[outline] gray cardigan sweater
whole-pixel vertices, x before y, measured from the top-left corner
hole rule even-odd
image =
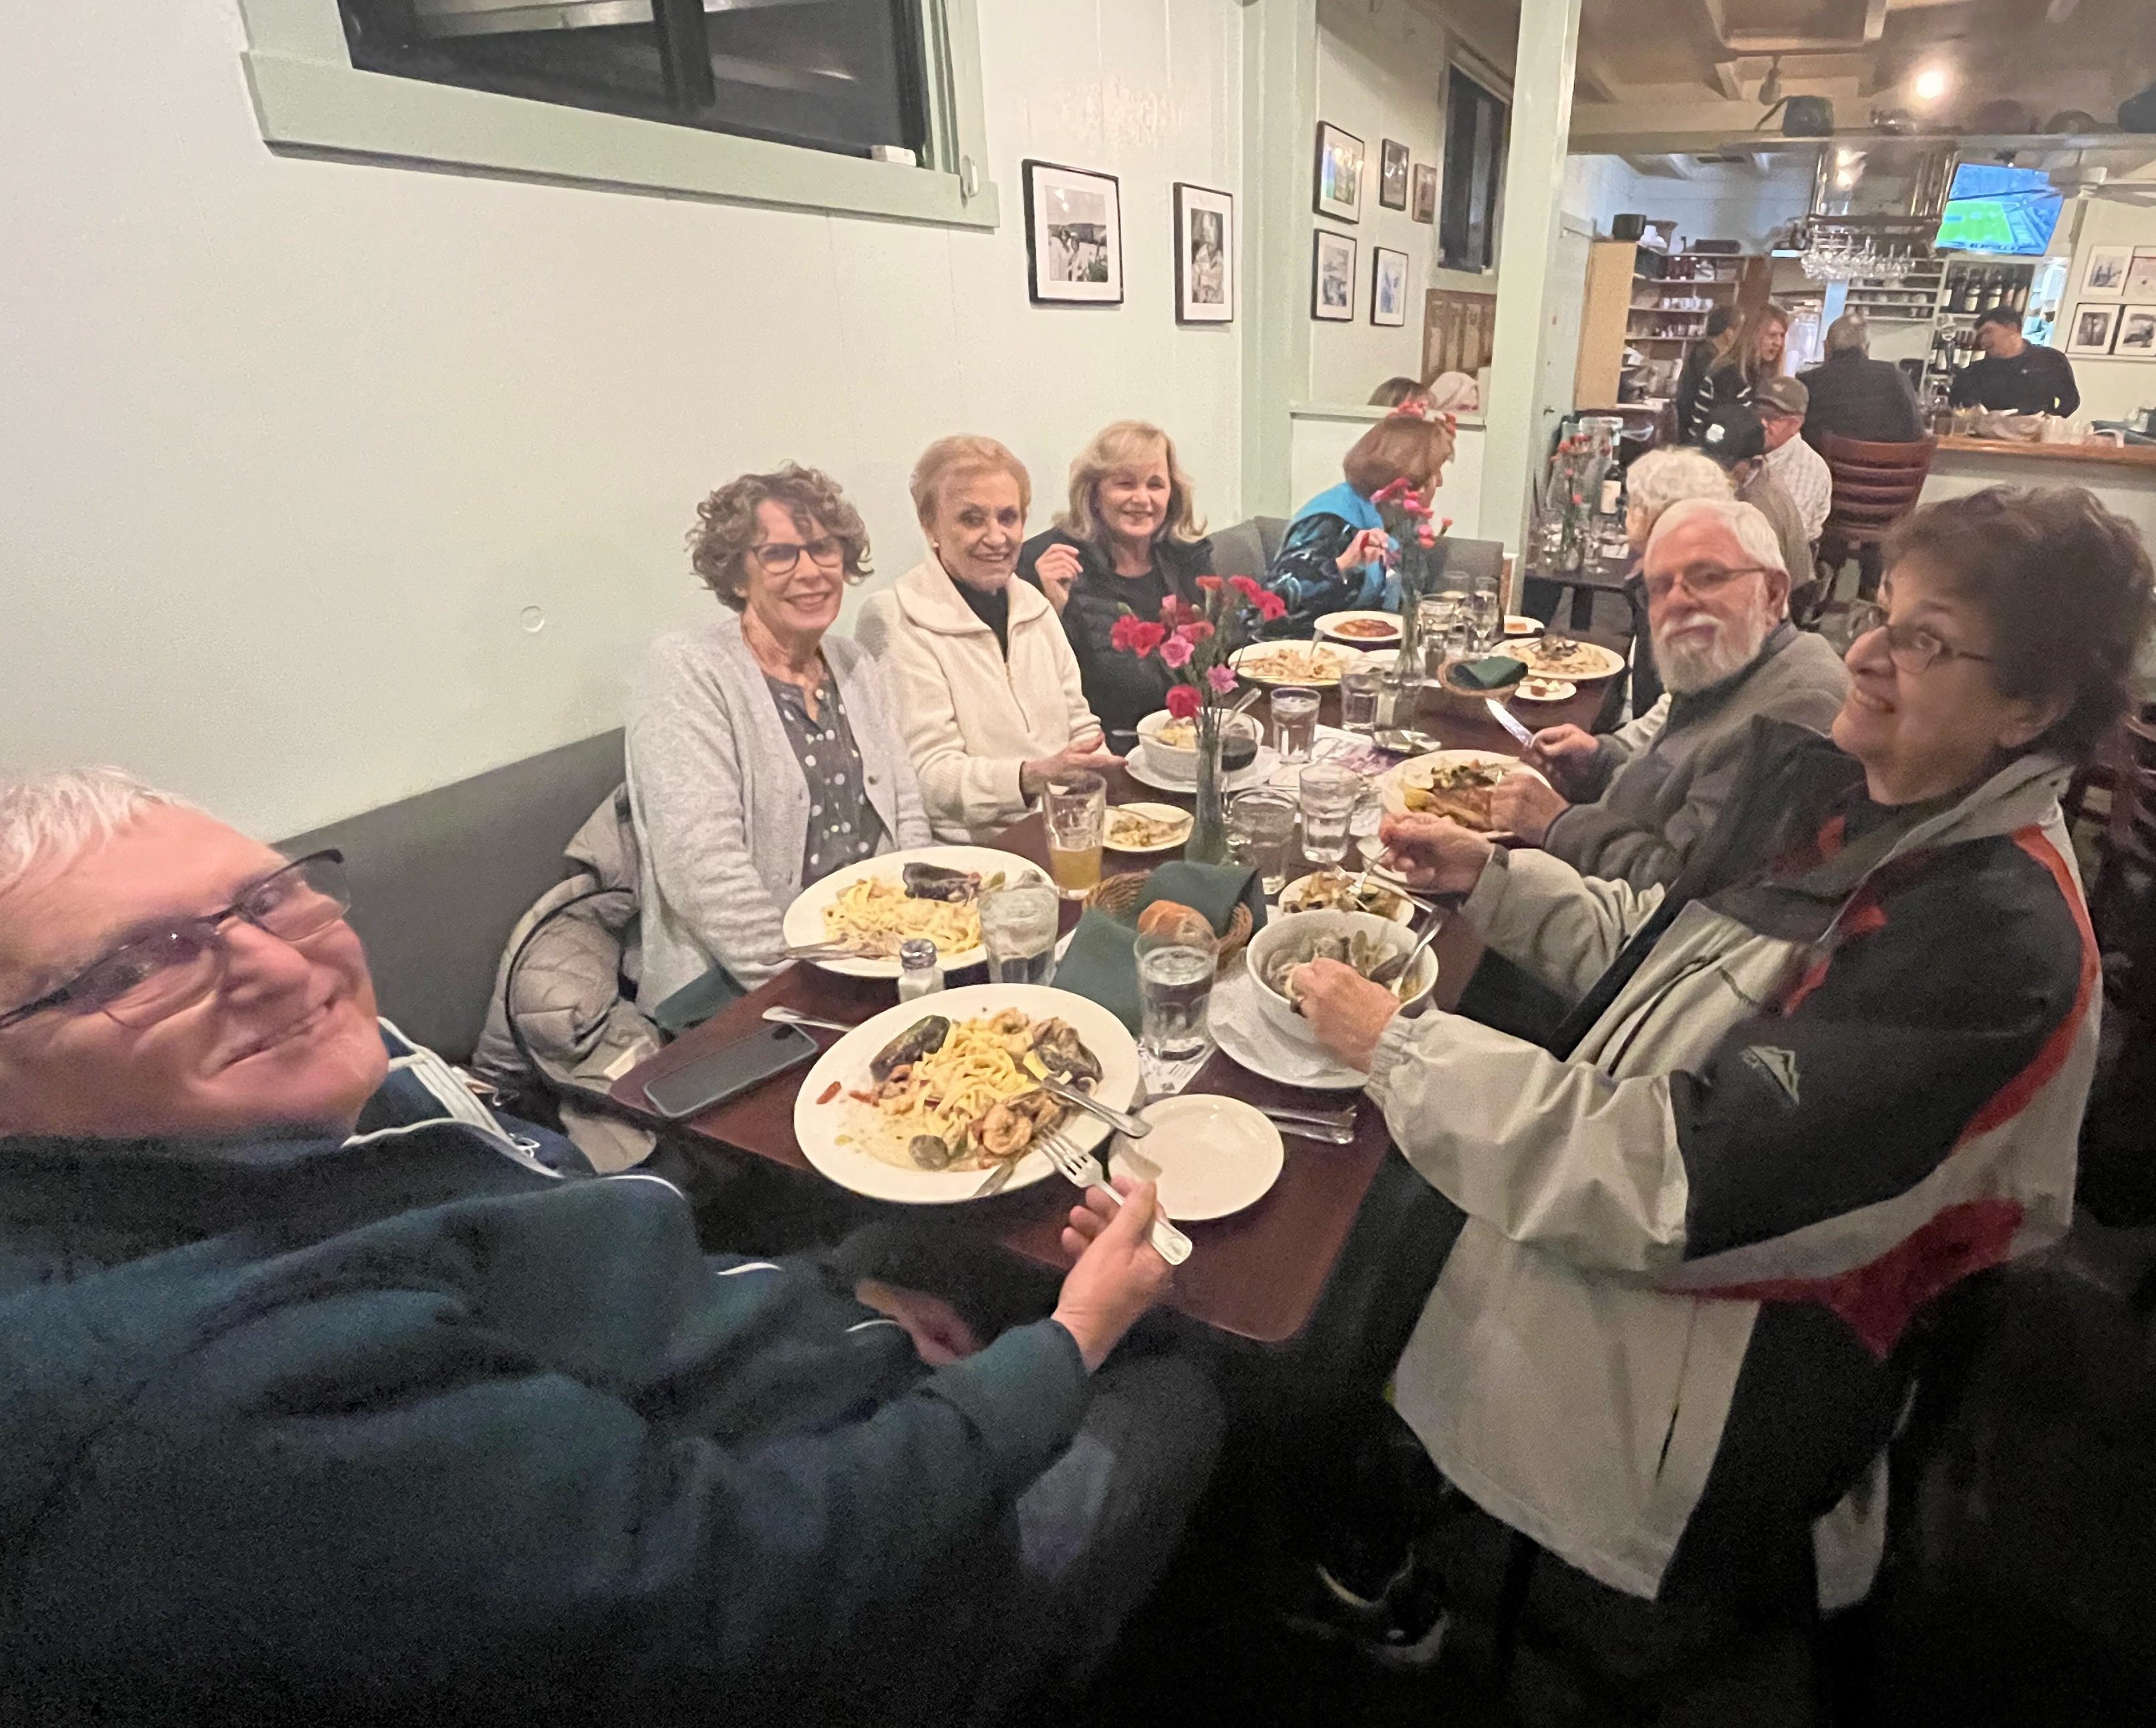
[[[706,626],[659,638],[631,682],[627,715],[627,778],[639,852],[643,967],[639,1000],[654,1005],[720,963],[746,987],[760,982],[783,966],[783,912],[799,891],[811,802],[808,781],[788,738],[763,673],[743,639],[740,618],[729,613]],[[929,845],[932,839],[885,679],[874,660],[852,642],[827,633],[821,646],[862,758],[865,794],[887,831],[884,850]]]
[[[1708,833],[1735,787],[1753,715],[1766,715],[1825,733],[1840,709],[1847,688],[1846,668],[1823,639],[1782,623],[1769,634],[1759,654],[1744,670],[1705,690],[1677,696],[1667,695],[1638,720],[1600,740],[1588,776],[1595,802],[1574,804],[1552,820],[1542,847],[1585,875],[1625,881],[1636,889],[1667,885],[1676,878],[1693,848]]]

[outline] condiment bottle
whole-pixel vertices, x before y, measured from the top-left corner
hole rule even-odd
[[[897,985],[897,999],[902,1002],[944,990],[945,982],[937,948],[932,941],[923,936],[904,941],[898,951],[901,971]]]

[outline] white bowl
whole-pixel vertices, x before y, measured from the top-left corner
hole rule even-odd
[[[1198,757],[1194,731],[1195,721],[1185,722],[1194,728],[1191,743],[1178,745],[1163,742],[1158,735],[1165,726],[1176,723],[1166,710],[1150,712],[1139,721],[1137,729],[1149,765],[1164,777],[1194,785]],[[1229,723],[1233,731],[1256,743],[1262,743],[1262,728],[1254,716],[1246,714],[1235,716]]]
[[[1368,914],[1325,910],[1276,915],[1252,940],[1245,950],[1246,962],[1260,1009],[1271,1025],[1302,1049],[1318,1048],[1313,1028],[1291,1002],[1266,983],[1264,968],[1269,958],[1283,947],[1296,944],[1311,935],[1363,933],[1378,938],[1394,954],[1403,952],[1419,940],[1414,933],[1398,923]],[[1412,1015],[1427,1008],[1437,982],[1439,963],[1435,953],[1426,949],[1417,959],[1401,1006]]]

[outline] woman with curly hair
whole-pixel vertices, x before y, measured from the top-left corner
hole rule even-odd
[[[628,781],[640,857],[644,1001],[658,1003],[691,983],[715,1006],[738,987],[752,986],[783,965],[783,910],[805,885],[880,851],[930,843],[929,828],[885,679],[873,659],[849,640],[827,637],[847,586],[870,573],[868,539],[860,515],[829,475],[788,463],[773,473],[743,475],[709,495],[687,539],[692,567],[727,612],[704,626],[660,637],[631,683],[627,726]]]
[[[1195,606],[1201,598],[1195,578],[1211,572],[1210,546],[1196,516],[1191,481],[1179,464],[1172,440],[1157,425],[1125,419],[1103,428],[1071,464],[1068,509],[1050,530],[1027,541],[1020,551],[1017,574],[1044,592],[1060,617],[1080,669],[1082,689],[1092,711],[1111,732],[1132,731],[1144,715],[1162,707],[1170,679],[1165,666],[1113,649],[1110,635],[1124,610],[1152,620],[1170,597]]]

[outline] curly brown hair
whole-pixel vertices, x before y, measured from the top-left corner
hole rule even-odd
[[[2092,760],[2128,706],[2128,679],[2151,618],[2156,575],[2138,527],[2107,509],[2086,488],[1993,488],[1922,506],[1897,526],[1886,545],[1886,568],[1912,558],[1980,609],[1991,623],[1994,641],[1993,682],[2004,695],[2025,700],[2067,700],[2061,717],[2027,746],[2081,765]]]
[[[758,508],[766,500],[777,502],[788,510],[798,530],[806,537],[818,528],[840,541],[844,581],[853,584],[871,573],[869,541],[862,519],[834,479],[820,470],[788,462],[772,473],[744,474],[714,491],[697,506],[698,522],[685,536],[692,567],[721,603],[739,613],[745,608],[748,574],[746,560],[759,536]]]

